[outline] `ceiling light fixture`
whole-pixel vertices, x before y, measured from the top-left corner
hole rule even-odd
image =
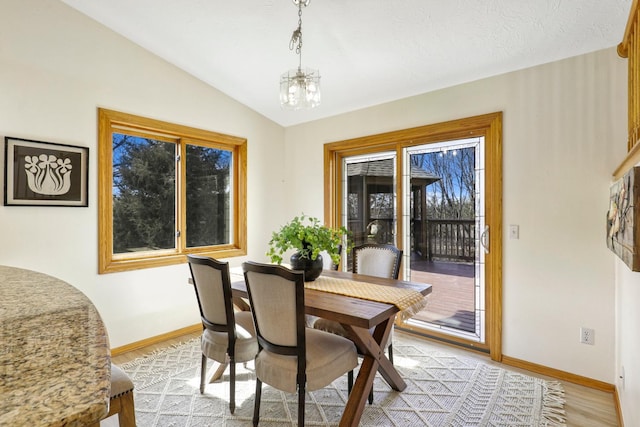
[[[298,8],[298,26],[293,33],[289,45],[290,50],[294,50],[299,56],[299,64],[297,69],[292,69],[282,74],[280,78],[280,98],[281,106],[285,109],[293,110],[304,109],[310,109],[319,105],[321,100],[320,87],[320,75],[318,70],[307,68],[303,70],[301,65],[302,47],[302,7],[308,6],[311,0],[293,0],[293,2]]]

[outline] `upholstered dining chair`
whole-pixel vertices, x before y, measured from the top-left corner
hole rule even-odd
[[[362,274],[379,277],[398,279],[399,275],[403,251],[393,245],[387,244],[364,244],[359,246],[354,247],[352,253],[353,257],[352,272],[358,274]]]
[[[188,255],[188,261],[200,311],[203,330],[201,341],[202,354],[200,392],[204,393],[205,386],[207,358],[220,362],[220,366],[214,375],[214,379],[222,374],[228,365],[230,370],[230,388],[229,407],[232,414],[235,410],[235,364],[253,360],[258,352],[258,347],[251,313],[247,311],[234,312],[233,305],[228,263],[202,256]]]
[[[359,246],[354,247],[352,251],[352,272],[356,274],[361,274],[379,277],[398,279],[403,251],[392,245],[388,244],[364,244]],[[319,318],[312,324],[313,328],[329,332],[343,336],[347,335],[345,329],[337,322],[321,318]],[[390,335],[387,344],[387,351],[390,362],[393,363],[393,354],[392,335]],[[348,383],[348,389],[351,390],[353,382],[353,374],[349,372]],[[369,403],[373,403],[373,393],[369,394]]]
[[[350,340],[333,334],[305,327],[304,272],[294,271],[278,265],[244,262],[243,268],[258,341],[259,351],[255,361],[256,389],[254,406],[253,425],[258,426],[260,413],[261,391],[263,382],[277,389],[291,393],[298,392],[298,426],[304,426],[305,412],[305,392],[323,388],[357,366],[357,353],[355,345]]]
[[[111,385],[109,411],[105,417],[105,419],[117,414],[118,420],[119,427],[135,427],[136,425],[134,402],[134,384],[128,375],[119,367],[112,363],[111,366]]]

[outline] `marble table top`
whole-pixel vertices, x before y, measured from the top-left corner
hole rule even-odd
[[[96,423],[107,414],[110,394],[110,353],[107,333],[101,318],[95,307],[83,293],[66,282],[38,272],[0,265],[0,426],[84,426]]]

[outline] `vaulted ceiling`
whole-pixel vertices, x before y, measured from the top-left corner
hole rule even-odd
[[[303,67],[319,68],[322,78],[322,104],[313,110],[299,111],[282,110],[279,104],[279,78],[282,73],[298,65],[298,57],[288,48],[291,35],[298,22],[298,10],[291,0],[110,0],[106,1],[60,0],[281,125],[289,126],[532,66],[615,46],[622,40],[632,0],[313,0],[303,11]]]

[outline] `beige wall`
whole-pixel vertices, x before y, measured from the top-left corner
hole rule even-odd
[[[79,288],[95,303],[106,323],[113,348],[200,322],[193,289],[187,285],[188,269],[185,265],[103,275],[97,275],[97,108],[101,107],[248,138],[248,190],[249,258],[264,259],[264,246],[270,231],[278,225],[279,208],[282,204],[282,158],[284,132],[283,128],[101,26],[60,2],[47,0],[3,1],[0,13],[0,135],[90,147],[89,208],[46,207],[0,207],[0,264],[29,268],[59,277]],[[236,257],[231,263],[237,265],[244,260]]]
[[[617,384],[624,418],[625,426],[640,426],[640,376],[640,364],[638,360],[640,353],[640,311],[637,307],[640,303],[640,273],[630,271],[628,267],[620,260],[616,259],[616,347],[617,360],[616,361],[617,373],[620,377],[624,371],[624,381],[617,377]]]
[[[626,63],[611,49],[499,76],[286,129],[286,153],[289,170],[288,181],[294,201],[293,206],[315,214],[322,214],[322,163],[303,162],[306,155],[321,156],[323,143],[498,111],[504,111],[503,151],[504,179],[504,284],[503,350],[505,355],[611,383],[614,383],[615,315],[614,257],[605,244],[605,217],[612,172],[625,154],[625,113]],[[596,344],[592,346],[579,343],[580,326],[595,328]],[[520,240],[508,240],[506,230],[509,224],[520,224]]]
[[[605,247],[605,219],[612,173],[626,154],[626,63],[613,48],[474,82],[286,129],[286,161],[291,166],[287,180],[290,193],[298,199],[287,214],[292,215],[300,205],[308,212],[319,215],[323,213],[322,188],[322,163],[301,162],[308,152],[320,157],[323,143],[498,111],[504,111],[503,150],[504,179],[503,342],[505,355],[614,384],[618,387],[625,425],[640,425],[640,371],[637,356],[640,352],[640,274],[633,273]],[[578,343],[580,326],[595,328],[596,344],[591,346]],[[508,224],[520,224],[520,240],[507,240]],[[625,370],[624,389],[619,378],[621,365]]]
[[[626,63],[610,49],[467,84],[315,122],[284,129],[63,5],[49,0],[3,1],[0,21],[0,135],[79,145],[90,147],[89,208],[0,207],[0,263],[38,270],[69,281],[91,297],[105,320],[114,347],[198,323],[193,292],[186,284],[188,271],[185,265],[97,276],[96,107],[103,107],[244,137],[249,140],[249,257],[230,260],[234,266],[248,258],[262,260],[271,230],[300,211],[321,217],[323,213],[322,149],[323,143],[497,111],[504,111],[504,235],[509,224],[520,224],[520,240],[504,240],[504,354],[513,357],[615,384],[619,365],[626,367],[626,384],[620,395],[627,425],[640,424],[636,402],[640,399],[640,373],[635,360],[640,349],[638,309],[640,276],[627,270],[605,247],[604,224],[611,173],[624,156],[626,117]],[[590,347],[577,342],[580,325],[596,329],[596,344]]]

